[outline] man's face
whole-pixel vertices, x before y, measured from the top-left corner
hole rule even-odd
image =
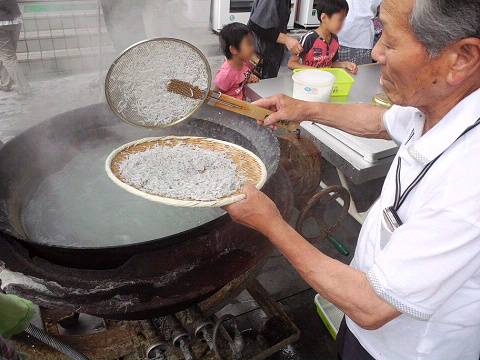
[[[382,37],[375,47],[372,55],[382,66],[381,72],[383,84],[387,95],[397,105],[421,107],[430,105],[434,100],[438,101],[438,97],[446,90],[445,81],[448,68],[440,56],[432,60],[424,46],[415,38],[408,25],[408,20],[415,0],[383,0],[380,12],[380,17],[383,27]]]

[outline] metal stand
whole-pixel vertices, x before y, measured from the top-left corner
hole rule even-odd
[[[279,351],[288,345],[292,344],[300,338],[300,331],[292,321],[281,308],[278,304],[258,281],[257,279],[254,279],[246,289],[252,297],[269,319],[266,324],[273,320],[283,325],[280,325],[290,333],[275,344],[267,347],[263,347],[250,353],[244,355],[236,359],[243,360],[258,360],[265,359]],[[229,336],[225,330],[224,335],[229,342],[233,340]],[[228,350],[222,355],[227,356]],[[233,357],[227,357],[227,359],[231,359]]]
[[[353,199],[350,196],[350,200],[348,208],[348,213],[358,222],[363,225],[364,222],[371,208],[364,212],[358,212],[357,208]],[[350,191],[347,180],[345,176],[341,171],[337,169],[337,172],[342,186],[349,191]],[[335,199],[342,207],[345,206],[344,199],[340,198]],[[324,189],[328,188],[328,185],[321,181],[320,186]]]

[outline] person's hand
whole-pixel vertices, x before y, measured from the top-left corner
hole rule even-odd
[[[246,196],[246,198],[235,203],[224,207],[223,209],[228,212],[234,222],[256,230],[266,235],[269,231],[271,227],[275,225],[278,221],[283,221],[282,217],[273,201],[264,194],[255,188],[255,186],[249,184],[244,186],[243,192]]]
[[[254,74],[250,74],[250,75],[247,81],[249,82],[247,83],[257,83],[259,82],[259,78],[255,75]]]
[[[253,104],[273,111],[274,113],[268,116],[263,122],[259,121],[258,123],[275,130],[274,124],[281,120],[292,121],[299,123],[306,120],[306,110],[308,109],[309,103],[291,98],[291,97],[282,94],[278,94],[273,96],[253,102]]]
[[[351,73],[353,74],[357,73],[358,69],[358,67],[355,63],[347,61],[345,63],[345,69]]]
[[[293,54],[297,55],[303,52],[303,48],[298,40],[292,37],[288,36],[288,37],[285,44],[289,52],[290,52]]]

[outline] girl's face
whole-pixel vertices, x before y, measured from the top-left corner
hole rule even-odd
[[[244,36],[240,44],[237,54],[243,61],[248,61],[252,58],[255,53],[254,39],[252,34],[247,34],[249,35]]]

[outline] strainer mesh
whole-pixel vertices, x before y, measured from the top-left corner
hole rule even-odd
[[[126,50],[112,65],[107,75],[105,86],[107,101],[115,113],[123,119],[136,125],[151,127],[164,127],[183,120],[200,107],[207,95],[211,82],[211,72],[207,61],[200,51],[188,43],[175,39],[151,39],[137,44]],[[186,82],[199,89],[204,96],[194,99],[170,92],[166,89],[173,79]]]

